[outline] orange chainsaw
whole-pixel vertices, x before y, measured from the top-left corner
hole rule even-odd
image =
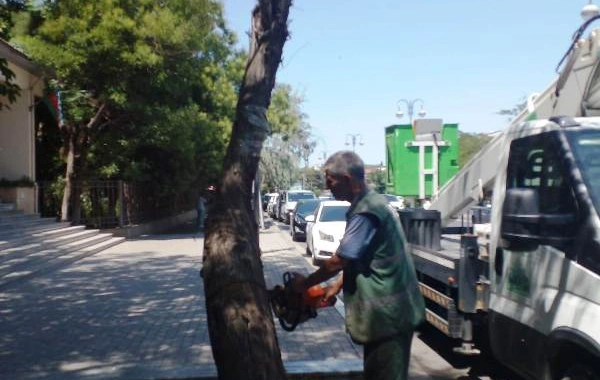
[[[327,303],[324,299],[326,288],[319,285],[312,286],[303,293],[297,293],[292,288],[292,282],[294,275],[288,271],[283,274],[283,285],[278,285],[268,291],[271,305],[275,315],[279,320],[281,327],[286,331],[293,331],[299,324],[317,316],[317,309],[334,305],[338,298],[332,297]]]

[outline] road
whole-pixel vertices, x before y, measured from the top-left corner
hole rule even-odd
[[[504,367],[489,355],[484,354],[474,357],[467,357],[453,353],[453,342],[435,329],[427,325],[417,332],[412,345],[410,379],[437,379],[441,380],[460,379],[505,380],[523,380],[521,377]],[[306,241],[293,242],[290,235],[290,226],[268,218],[264,222],[277,227],[280,233],[286,235],[292,243],[300,255],[304,257],[308,263],[312,265],[311,257],[306,255]]]

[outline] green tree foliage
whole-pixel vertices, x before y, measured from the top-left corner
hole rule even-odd
[[[386,169],[381,168],[376,170],[371,171],[367,176],[367,181],[374,191],[381,194],[385,193],[386,189],[386,177],[387,179]]]
[[[8,62],[6,59],[0,58],[0,77],[6,78],[0,82],[0,111],[5,107],[9,107],[9,104],[14,102],[20,93],[20,88],[13,82],[15,75],[12,71],[8,66]],[[3,99],[9,100],[7,102],[3,101]]]
[[[520,99],[516,105],[509,109],[503,109],[496,112],[498,115],[507,116],[508,120],[508,121],[512,121],[513,118],[519,114],[522,110],[526,108],[527,104],[527,101],[524,97]]]
[[[13,18],[15,13],[23,11],[26,7],[26,0],[0,0],[0,38],[6,40],[10,40],[11,36],[12,29],[16,23]]]
[[[273,91],[271,104],[268,111],[267,116],[272,129],[272,134],[266,141],[261,154],[260,168],[263,180],[263,191],[268,192],[288,188],[295,183],[301,182],[302,174],[301,167],[306,167],[308,158],[316,145],[310,135],[311,128],[307,121],[307,115],[301,111],[301,106],[304,99],[299,95],[287,84],[278,84]]]
[[[20,89],[13,81],[15,76],[8,66],[8,61],[4,58],[0,58],[0,78],[5,78],[0,81],[0,110],[14,102],[20,93]],[[4,40],[9,40],[14,23],[12,15],[15,12],[22,10],[25,5],[23,1],[0,0],[0,38]],[[4,98],[8,101],[3,101]]]
[[[32,34],[17,39],[30,56],[54,76],[63,101],[66,170],[67,188],[70,180],[99,176],[149,181],[164,186],[159,189],[165,199],[171,199],[189,189],[196,188],[218,178],[221,162],[231,129],[237,89],[243,72],[244,56],[234,50],[235,36],[225,27],[221,3],[211,0],[174,0],[159,2],[151,0],[100,0],[92,2],[81,0],[65,0],[60,2],[46,1],[42,13],[44,21]],[[63,214],[68,213],[63,204]]]
[[[325,189],[325,181],[324,174],[321,170],[311,167],[303,169],[304,187],[305,189],[313,191],[316,195],[320,195]]]
[[[463,132],[459,132],[459,166],[462,168],[476,153],[480,151],[482,147],[488,143],[492,138],[492,137],[486,134],[472,134]]]

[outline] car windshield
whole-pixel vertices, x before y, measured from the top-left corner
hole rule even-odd
[[[304,199],[315,199],[315,195],[313,193],[307,192],[303,192],[305,193],[288,193],[288,201],[296,201]]]
[[[319,200],[304,200],[299,202],[297,206],[296,213],[301,214],[309,214],[314,212],[319,203]]]
[[[600,211],[600,155],[597,154],[600,149],[600,130],[588,131],[578,133],[570,134],[570,142],[575,156],[579,164],[584,181],[588,188],[596,209]]]
[[[350,206],[344,205],[342,206],[324,206],[321,212],[320,216],[319,221],[323,222],[342,221],[346,221],[346,213],[349,207]]]

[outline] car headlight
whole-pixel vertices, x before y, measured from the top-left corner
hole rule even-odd
[[[321,240],[325,241],[334,242],[334,238],[333,235],[330,235],[325,233],[321,231],[319,231],[319,235]]]

